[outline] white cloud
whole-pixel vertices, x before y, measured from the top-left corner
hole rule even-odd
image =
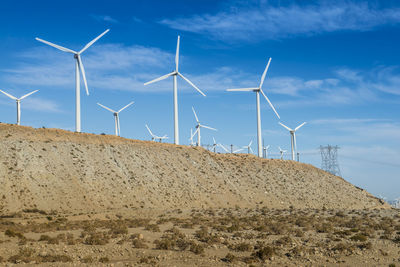
[[[300,77],[278,76],[267,77],[264,86],[265,94],[270,95],[279,95],[280,102],[273,101],[278,97],[273,96],[271,100],[279,108],[291,106],[348,105],[380,101],[378,96],[380,92],[400,95],[400,78],[395,67],[388,67],[380,66],[369,71],[361,71],[344,68],[339,69],[329,76],[316,79],[305,79]],[[120,44],[100,44],[85,52],[82,56],[87,75],[89,90],[116,90],[154,92],[171,91],[171,80],[169,79],[144,87],[143,83],[172,71],[174,67],[174,54],[156,48],[140,46],[127,46]],[[50,47],[39,47],[19,55],[19,62],[24,62],[12,68],[1,70],[0,79],[13,85],[34,86],[40,89],[47,87],[64,89],[73,87],[75,71],[74,60],[70,54],[59,51]],[[261,73],[248,73],[229,67],[218,67],[208,72],[198,73],[185,73],[185,67],[186,57],[181,57],[182,73],[206,93],[213,91],[224,91],[229,88],[253,87],[258,85]],[[187,83],[179,78],[179,89],[184,92],[197,93]]]
[[[97,21],[103,22],[114,23],[119,23],[119,21],[114,18],[110,17],[112,16],[106,15],[91,15],[91,17]]]
[[[314,35],[326,32],[330,32],[346,30],[355,31],[367,31],[379,26],[384,25],[398,24],[400,21],[400,8],[385,9],[381,9],[377,6],[372,6],[367,3],[359,3],[344,1],[336,1],[331,4],[317,4],[281,6],[272,6],[268,0],[267,4],[263,2],[251,5],[248,1],[246,6],[234,8],[214,14],[205,14],[162,20],[159,22],[174,29],[202,34],[209,35],[213,38],[229,42],[240,41],[253,42],[257,40],[278,39],[301,35]]]

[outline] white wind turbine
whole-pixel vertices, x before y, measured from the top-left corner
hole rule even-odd
[[[270,146],[270,145],[265,146],[267,147],[263,147],[264,153],[264,157],[267,158],[268,158],[268,150]]]
[[[278,147],[280,151],[280,159],[284,159],[283,158],[285,152],[286,154],[287,150],[283,150],[279,147]]]
[[[262,75],[260,83],[258,87],[250,88],[231,89],[227,89],[227,91],[251,91],[256,92],[256,97],[257,117],[257,138],[258,156],[262,158],[262,146],[261,125],[260,104],[260,93],[262,94],[269,104],[275,113],[278,118],[280,118],[279,114],[277,112],[272,104],[264,92],[263,93],[262,87],[271,61],[270,57],[269,60],[265,69]]]
[[[212,148],[214,153],[216,153],[216,149],[218,145],[218,144],[213,136],[213,143]]]
[[[5,92],[1,90],[0,91],[1,92],[10,98],[16,101],[17,111],[17,125],[20,125],[21,111],[21,100],[37,92],[38,90],[33,91],[27,94],[26,94],[19,98],[17,98],[8,93]]]
[[[180,36],[178,36],[176,53],[175,60],[175,69],[174,71],[170,73],[155,79],[145,83],[143,84],[146,85],[163,80],[171,76],[173,76],[173,87],[174,109],[174,143],[178,145],[179,145],[179,132],[178,111],[177,89],[177,76],[179,76],[183,79],[188,83],[201,94],[204,96],[206,96],[203,92],[188,79],[181,74],[178,69],[179,69],[179,52],[180,40]]]
[[[97,104],[105,109],[109,110],[109,111],[113,112],[114,117],[115,121],[115,134],[116,136],[120,136],[120,128],[119,113],[134,103],[133,101],[119,110],[117,111],[115,111],[99,103],[97,103]]]
[[[249,144],[250,145],[244,146],[243,145],[243,149],[246,149],[247,147],[248,154],[253,153],[254,153],[251,147],[252,143],[252,139]]]
[[[58,49],[62,51],[67,52],[74,54],[75,61],[75,79],[76,107],[75,130],[77,132],[81,132],[81,120],[80,97],[80,72],[81,72],[87,95],[89,95],[89,92],[84,68],[81,57],[81,54],[97,41],[99,39],[109,31],[109,28],[107,30],[91,41],[84,47],[78,52],[61,46],[55,44],[41,39],[36,37],[36,40]]]
[[[197,134],[197,140],[198,138],[197,146],[201,146],[201,136],[200,129],[203,128],[209,129],[212,130],[217,131],[217,129],[207,126],[203,125],[200,123],[196,113],[193,107],[192,108],[197,124],[196,127],[195,125],[196,130],[193,135],[193,136]]]
[[[283,124],[284,123],[279,122],[279,124],[285,128],[290,132],[291,138],[291,148],[292,160],[295,160],[295,155],[297,151],[296,138],[296,131],[302,127],[302,126],[306,124],[306,122],[304,122],[300,125],[298,126],[294,129],[292,129]]]
[[[150,129],[147,124],[145,125],[148,131],[152,137],[152,141],[159,140],[160,144],[161,143],[163,139],[168,139],[168,136],[167,135],[161,136],[154,135]]]

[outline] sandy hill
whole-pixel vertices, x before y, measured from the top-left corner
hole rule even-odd
[[[287,208],[291,206],[295,208],[341,208],[345,209],[388,208],[387,204],[383,203],[364,190],[357,188],[339,177],[332,175],[310,165],[285,160],[269,159],[262,159],[249,155],[215,154],[200,148],[133,140],[111,136],[77,133],[56,129],[35,129],[28,127],[0,124],[0,215],[23,210],[36,208],[40,210],[71,213],[92,212],[137,208],[160,209],[222,207],[254,207]]]

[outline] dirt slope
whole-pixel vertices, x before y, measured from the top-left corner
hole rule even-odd
[[[357,188],[344,180],[307,164],[273,159],[260,159],[254,156],[243,155],[215,154],[200,148],[193,148],[186,146],[179,146],[90,134],[79,134],[57,129],[36,129],[14,125],[0,124],[0,214],[6,214],[34,208],[42,210],[70,213],[89,212],[99,212],[129,208],[173,209],[174,208],[241,207],[298,208],[337,208],[344,209],[389,208],[388,204],[383,204],[377,199],[365,191]]]

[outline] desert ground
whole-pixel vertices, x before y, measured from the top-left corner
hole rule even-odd
[[[286,160],[262,159],[247,154],[216,154],[200,148],[127,139],[113,136],[77,133],[56,129],[38,129],[0,123],[0,177],[2,184],[0,188],[0,264],[63,266],[93,265],[116,266],[349,266],[400,266],[400,212],[362,189],[358,188],[339,177],[332,175],[310,165]]]

